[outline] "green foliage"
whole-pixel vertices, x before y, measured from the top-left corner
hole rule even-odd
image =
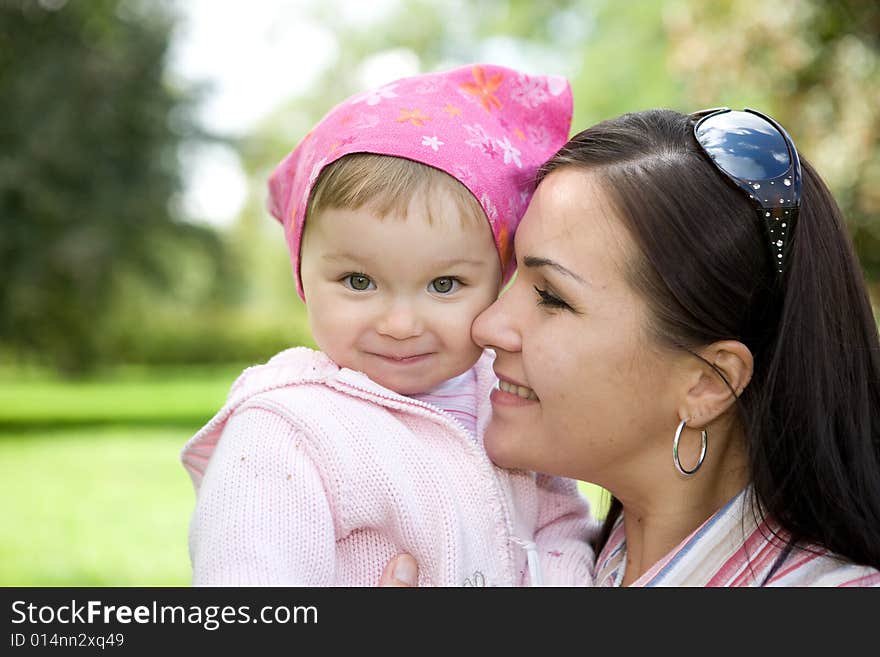
[[[304,312],[297,314],[279,310],[278,314],[270,317],[242,312],[234,312],[220,307],[214,309],[198,308],[198,312],[181,312],[172,316],[152,318],[136,325],[122,325],[111,339],[108,348],[108,360],[112,362],[163,365],[198,363],[204,364],[217,363],[244,362],[252,364],[264,362],[277,353],[289,347],[301,345],[315,347],[305,320]],[[290,317],[290,321],[284,321],[284,316]]]
[[[701,2],[694,0],[556,0],[538,3],[521,0],[488,0],[481,2],[419,0],[395,4],[376,21],[346,21],[334,5],[320,5],[315,18],[336,35],[339,55],[309,94],[290,100],[249,143],[248,167],[257,181],[265,178],[268,163],[275,164],[332,105],[363,88],[361,75],[365,61],[387,52],[409,53],[424,71],[491,59],[499,63],[565,75],[572,81],[575,103],[573,131],[624,112],[664,106],[684,112],[717,105],[756,106],[774,114],[787,127],[807,159],[814,163],[829,183],[848,220],[860,259],[871,281],[880,279],[880,118],[880,6],[876,2],[801,0],[781,4],[752,0]]]
[[[711,4],[679,1],[669,13],[667,24],[670,47],[668,58],[672,74],[685,84],[686,96],[692,100],[691,107],[727,105],[737,107],[752,105],[767,109],[787,127],[803,157],[811,162],[825,179],[844,211],[862,264],[874,285],[880,280],[880,112],[880,4],[858,0],[797,0],[785,3],[767,3],[760,0],[728,0]]]
[[[197,368],[156,368],[128,367],[109,370],[101,375],[72,383],[43,370],[28,371],[8,370],[0,373],[0,432],[41,430],[53,427],[118,424],[139,425],[181,425],[196,426],[208,420],[222,404],[232,384],[243,369],[251,364],[247,362],[239,366],[231,365]]]
[[[781,5],[754,0],[699,2],[692,0],[553,0],[538,3],[525,0],[417,0],[384,4],[379,18],[341,11],[338,2],[313,3],[313,20],[332,34],[337,44],[336,58],[308,91],[284,104],[247,138],[233,140],[252,182],[252,195],[235,226],[222,234],[184,221],[175,208],[181,185],[179,145],[207,137],[194,122],[195,93],[170,84],[166,69],[169,34],[175,20],[169,0],[145,3],[134,0],[0,0],[0,308],[0,353],[49,364],[71,374],[114,363],[257,362],[288,346],[312,343],[293,285],[283,237],[264,205],[268,172],[333,104],[362,89],[368,65],[391,51],[412,59],[422,71],[486,60],[570,78],[575,100],[573,131],[622,112],[660,106],[686,111],[713,105],[758,106],[781,118],[807,159],[816,164],[842,205],[869,280],[880,281],[880,81],[880,4],[856,1],[795,0]]]
[[[0,342],[42,354],[65,372],[81,372],[93,366],[103,353],[104,334],[113,317],[117,282],[127,274],[170,287],[176,271],[159,257],[171,245],[186,245],[190,251],[205,252],[214,263],[222,263],[220,242],[211,232],[177,220],[168,206],[180,186],[177,150],[188,124],[189,97],[165,84],[164,71],[171,19],[155,2],[148,13],[137,12],[137,5],[123,0],[96,0],[63,4],[56,10],[33,0],[4,0],[0,5],[0,93],[5,109],[0,126],[0,319]]]

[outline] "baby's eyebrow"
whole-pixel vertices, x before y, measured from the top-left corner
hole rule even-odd
[[[363,255],[359,255],[351,254],[343,252],[344,253],[337,253],[323,254],[322,257],[323,260],[342,260],[357,261],[366,260]]]
[[[449,268],[460,265],[468,265],[478,267],[483,267],[488,263],[484,260],[480,260],[464,258],[452,258],[429,262],[434,268]],[[343,252],[331,253],[322,255],[322,260],[344,260],[362,262],[371,260],[361,255],[357,255]]]
[[[541,257],[531,256],[525,256],[522,263],[527,267],[533,268],[544,267],[549,267],[562,274],[574,279],[584,285],[588,285],[587,281],[574,272],[560,264],[550,259]]]
[[[464,264],[464,265],[468,265],[481,267],[487,264],[485,260],[478,260],[463,258],[452,258],[450,259],[437,261],[436,265],[440,267],[451,267]]]

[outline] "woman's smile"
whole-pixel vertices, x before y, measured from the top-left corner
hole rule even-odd
[[[498,387],[503,391],[508,393],[515,394],[524,399],[539,400],[533,390],[527,387],[500,379]]]
[[[539,402],[538,397],[532,389],[504,379],[499,377],[498,387],[491,392],[491,400],[494,404],[512,406],[532,405]]]

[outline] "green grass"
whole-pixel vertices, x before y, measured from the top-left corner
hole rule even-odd
[[[124,427],[51,431],[36,435],[0,437],[0,461],[4,462],[5,475],[0,482],[0,499],[5,500],[0,536],[0,585],[46,586],[163,585],[185,585],[189,583],[187,529],[194,496],[189,478],[177,460],[180,448],[190,433],[175,429]]]
[[[186,530],[195,499],[189,478],[178,459],[183,443],[221,406],[240,367],[187,370],[147,369],[119,370],[99,378],[79,383],[64,382],[44,373],[0,370],[0,461],[5,467],[0,483],[0,499],[4,500],[0,526],[0,586],[186,586],[191,580]],[[598,488],[582,483],[580,488],[591,500],[598,515],[605,507]]]
[[[189,478],[178,459],[183,443],[218,410],[241,367],[174,369],[120,369],[92,380],[74,383],[60,380],[44,372],[0,370],[0,460],[4,465],[4,476],[0,482],[0,498],[5,501],[0,528],[0,585],[44,586],[185,585],[191,580],[186,531],[195,496]]]

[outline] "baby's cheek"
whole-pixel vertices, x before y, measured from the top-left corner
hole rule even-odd
[[[461,369],[467,369],[477,362],[482,353],[482,348],[475,344],[471,338],[469,331],[466,335],[462,335],[458,341],[456,351],[457,357],[460,362]]]
[[[351,317],[347,317],[345,313],[331,307],[332,308],[322,308],[320,312],[310,313],[310,325],[312,332],[312,336],[319,348],[330,356],[337,362],[342,355],[340,352],[350,348],[355,339],[356,333],[356,324]]]

